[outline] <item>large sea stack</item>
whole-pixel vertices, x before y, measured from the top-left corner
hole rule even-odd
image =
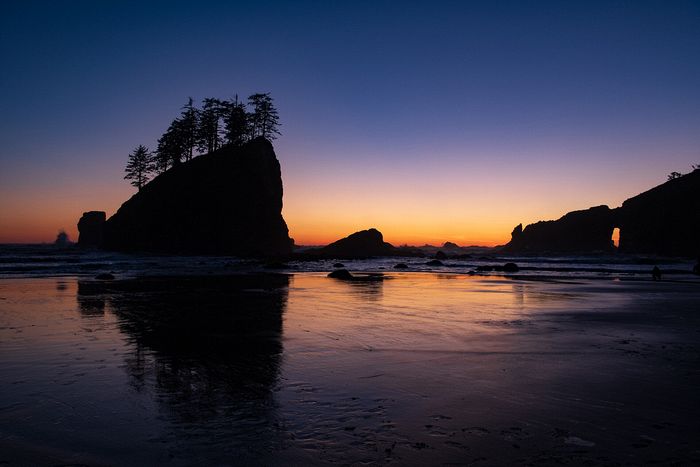
[[[629,199],[616,209],[600,206],[583,211],[574,211],[555,221],[542,221],[523,228],[521,224],[512,231],[512,239],[501,251],[509,253],[598,253],[615,251],[611,241],[613,229],[620,228],[620,239],[618,251],[625,253],[696,257],[700,256],[700,169],[674,179]]]
[[[178,254],[215,254],[245,256],[273,256],[286,255],[291,252],[293,241],[289,238],[287,226],[281,214],[283,190],[280,167],[271,143],[264,138],[258,138],[240,147],[229,146],[178,165],[156,177],[125,203],[104,225],[104,239],[102,247],[110,250],[152,252]]]

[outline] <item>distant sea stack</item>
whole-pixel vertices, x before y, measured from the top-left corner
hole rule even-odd
[[[593,207],[587,210],[570,212],[556,221],[541,221],[523,228],[521,224],[513,230],[511,241],[501,249],[506,253],[595,253],[616,251],[610,239],[615,228],[620,228],[619,251],[625,253],[696,257],[700,255],[700,169],[672,180],[627,200],[618,208],[610,209],[606,206]]]
[[[382,233],[376,229],[370,228],[371,229],[356,232],[346,237],[336,241],[322,248],[306,252],[312,255],[317,255],[329,258],[341,258],[345,259],[375,257],[378,256],[392,256],[397,254],[397,249],[389,243],[384,242]]]
[[[151,252],[177,254],[218,254],[250,257],[289,255],[294,241],[289,237],[287,225],[281,214],[283,190],[280,166],[271,143],[264,138],[258,138],[240,147],[228,146],[178,165],[159,175],[123,204],[117,212],[104,223],[102,248],[109,250]]]

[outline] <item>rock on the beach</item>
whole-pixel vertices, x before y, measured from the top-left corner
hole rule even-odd
[[[394,269],[406,269],[409,267],[404,263],[399,263],[394,266]]]
[[[503,267],[503,271],[506,272],[517,272],[519,271],[519,267],[515,263],[509,262],[510,263],[506,263]]]
[[[436,259],[427,262],[426,265],[431,266],[442,266],[445,264],[441,261]]]
[[[440,260],[442,260],[447,259],[447,255],[442,251],[437,251],[437,253],[435,255],[435,259]]]
[[[333,266],[335,268],[343,268],[346,266],[342,263],[334,263]]]
[[[352,280],[355,278],[354,277],[348,270],[344,269],[339,269],[329,273],[327,277],[339,279],[344,280]]]

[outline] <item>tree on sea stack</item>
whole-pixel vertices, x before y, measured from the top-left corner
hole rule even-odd
[[[179,136],[185,150],[184,155],[185,159],[188,161],[192,159],[194,150],[197,144],[197,132],[199,124],[199,111],[194,107],[192,98],[190,97],[187,102],[182,108],[181,117],[176,120],[179,124]]]
[[[275,139],[277,135],[281,134],[278,129],[279,127],[279,118],[278,113],[273,104],[273,100],[268,93],[257,93],[249,96],[249,104],[253,109],[249,118],[249,122],[251,129],[251,139],[260,136],[269,139]]]
[[[124,179],[129,180],[132,186],[137,187],[139,191],[148,181],[148,176],[153,170],[151,154],[148,148],[140,144],[133,152],[129,154],[125,171],[126,173]]]
[[[237,94],[233,102],[229,101],[224,102],[223,118],[224,126],[224,135],[226,143],[236,146],[240,146],[246,142],[249,131],[249,124],[244,103],[238,101]]]
[[[197,127],[197,147],[200,153],[207,153],[215,151],[221,146],[222,142],[220,127],[220,120],[224,115],[226,107],[224,102],[215,98],[204,98],[202,108],[199,112],[199,123]]]

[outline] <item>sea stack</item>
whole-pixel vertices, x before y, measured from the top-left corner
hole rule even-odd
[[[88,212],[84,212],[77,225],[79,233],[78,243],[81,248],[98,248],[102,246],[103,240],[104,227],[106,220],[106,213],[103,211],[90,211]]]
[[[329,258],[364,258],[380,256],[392,256],[397,254],[397,249],[389,243],[384,242],[382,233],[375,228],[371,228],[366,230],[356,232],[348,236],[338,240],[322,248],[309,252],[309,254],[318,255]]]
[[[159,175],[123,204],[115,214],[105,222],[103,248],[111,250],[185,254],[214,254],[250,257],[281,256],[291,253],[293,241],[288,234],[288,228],[281,214],[283,190],[280,166],[271,143],[263,138],[258,138],[240,147],[228,146],[178,165]]]

